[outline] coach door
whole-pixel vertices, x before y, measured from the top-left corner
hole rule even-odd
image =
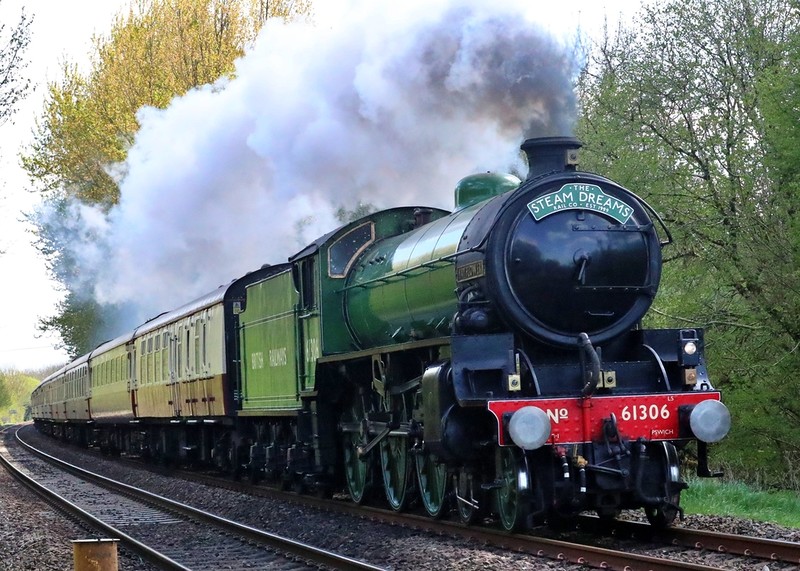
[[[135,344],[132,340],[126,346],[127,351],[126,355],[127,363],[127,387],[130,397],[132,415],[136,418],[138,418],[138,398],[136,380],[136,369],[135,365],[136,361]]]
[[[173,416],[180,416],[182,411],[180,397],[180,385],[179,381],[180,377],[181,359],[181,345],[180,340],[181,338],[182,326],[177,335],[169,335],[169,377],[168,384],[170,397],[169,402],[172,408],[172,412]]]

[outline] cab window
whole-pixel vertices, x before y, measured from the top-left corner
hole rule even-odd
[[[329,247],[328,253],[329,269],[329,276],[335,278],[345,277],[350,267],[357,257],[368,245],[374,241],[374,225],[371,221],[353,229],[341,237]]]

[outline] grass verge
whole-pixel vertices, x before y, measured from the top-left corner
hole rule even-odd
[[[716,479],[691,479],[689,483],[690,487],[681,494],[681,504],[687,514],[724,515],[775,523],[783,526],[800,528],[800,495],[790,491],[762,491],[742,483],[721,481]]]

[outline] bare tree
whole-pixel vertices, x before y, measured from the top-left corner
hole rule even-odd
[[[27,62],[24,58],[24,53],[30,41],[30,25],[32,20],[27,16],[23,10],[18,23],[15,27],[9,29],[5,24],[0,23],[0,125],[8,120],[15,111],[17,105],[26,95],[30,86],[30,80],[21,76],[22,70],[27,66]]]

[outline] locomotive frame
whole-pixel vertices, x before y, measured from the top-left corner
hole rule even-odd
[[[423,207],[400,207],[373,213],[323,236],[282,264],[262,267],[177,310],[165,313],[65,366],[42,382],[32,394],[32,414],[40,431],[112,454],[140,454],[161,462],[212,465],[237,477],[277,480],[287,487],[324,494],[343,488],[359,504],[383,495],[393,510],[404,510],[417,501],[432,518],[454,512],[466,523],[493,512],[507,531],[541,522],[558,523],[586,509],[611,518],[623,509],[643,508],[652,525],[667,526],[680,514],[680,449],[697,440],[698,475],[709,476],[706,445],[726,436],[731,418],[709,380],[703,355],[704,335],[700,329],[642,329],[640,321],[656,294],[661,268],[659,217],[642,199],[608,179],[576,170],[578,140],[560,137],[525,141],[531,171],[524,183],[509,175],[482,174],[459,182],[454,213]]]

